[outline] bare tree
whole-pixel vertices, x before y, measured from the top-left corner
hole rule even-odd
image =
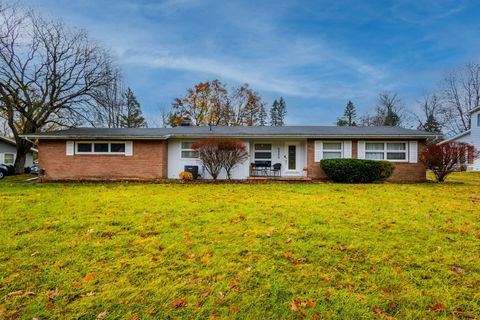
[[[480,65],[476,63],[469,63],[462,69],[456,72],[452,72],[445,77],[443,88],[443,96],[444,100],[443,117],[448,134],[458,134],[470,129],[470,110],[480,106]]]
[[[380,93],[378,97],[374,115],[367,114],[361,117],[360,121],[363,126],[401,126],[405,124],[406,120],[406,115],[405,108],[403,103],[396,93],[386,91],[381,93]]]
[[[110,71],[111,77],[111,81],[97,88],[94,93],[94,103],[92,107],[94,118],[94,126],[112,128],[118,128],[122,127],[122,118],[124,114],[125,104],[123,83],[121,77],[120,71],[117,69]]]
[[[22,139],[19,135],[39,132],[54,127],[76,125],[80,123],[92,124],[90,109],[95,92],[111,80],[111,59],[108,53],[89,39],[85,31],[66,27],[63,22],[46,19],[32,12],[19,9],[15,7],[7,7],[0,12],[0,100],[1,114],[6,119],[17,143],[17,157],[15,163],[15,173],[23,172],[26,154],[32,146],[32,142]]]
[[[231,180],[231,174],[233,169],[243,162],[248,159],[248,153],[246,147],[240,140],[231,138],[222,138],[219,142],[219,148],[221,152],[221,159],[222,165],[226,172],[227,179]]]
[[[419,109],[417,113],[414,113],[414,117],[418,123],[417,129],[435,133],[441,133],[443,124],[441,118],[443,106],[438,95],[436,94],[430,94],[424,96],[422,100],[419,103]]]
[[[233,89],[233,92],[230,98],[230,102],[232,111],[232,124],[238,126],[242,125],[251,126],[256,126],[260,124],[260,114],[261,110],[264,106],[262,99],[259,94],[250,88],[248,84],[245,84],[241,86]]]
[[[12,135],[11,131],[8,125],[8,123],[4,118],[0,117],[0,136],[8,137],[12,136]]]

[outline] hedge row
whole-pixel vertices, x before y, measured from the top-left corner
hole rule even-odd
[[[365,160],[357,159],[325,159],[320,162],[321,166],[326,175],[335,182],[358,183],[368,183],[389,178],[393,172],[394,168],[393,163],[386,161]]]

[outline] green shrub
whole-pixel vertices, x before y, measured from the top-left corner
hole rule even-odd
[[[394,168],[393,164],[387,161],[364,160],[356,159],[325,159],[320,162],[321,166],[326,175],[335,182],[360,183],[368,183],[389,178],[393,172]]]
[[[14,175],[15,173],[15,169],[13,165],[6,165],[8,172],[7,174],[10,175]]]

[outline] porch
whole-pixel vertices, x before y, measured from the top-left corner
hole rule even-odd
[[[270,140],[251,140],[249,143],[249,180],[259,180],[272,179],[282,180],[290,179],[307,178],[306,164],[307,165],[307,140],[295,140],[289,141],[274,139]]]

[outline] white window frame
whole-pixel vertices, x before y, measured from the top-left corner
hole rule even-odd
[[[273,165],[273,143],[271,142],[254,142],[253,145],[253,160],[254,164],[256,161],[270,161],[270,164]],[[257,159],[255,156],[257,151],[260,152],[270,152],[270,158],[268,159]],[[257,150],[256,147],[257,144],[266,144],[270,145],[270,150]]]
[[[127,147],[127,142],[125,141],[75,141],[75,146],[74,150],[76,155],[126,155]],[[104,143],[108,144],[108,152],[95,152],[94,149],[94,144],[102,144]],[[92,151],[90,152],[84,152],[78,151],[78,144],[91,144],[92,146]],[[111,152],[111,144],[124,144],[125,148],[123,152]]]
[[[407,141],[364,141],[365,143],[365,159],[377,161],[402,162],[409,162],[409,142]],[[404,150],[387,150],[387,144],[389,144],[390,143],[402,143],[406,146]],[[367,150],[367,144],[370,143],[383,143],[385,149],[381,150]],[[405,159],[387,159],[387,153],[405,153]],[[368,159],[367,156],[368,153],[383,153],[385,158],[381,159]]]
[[[15,153],[11,153],[11,152],[9,153],[4,153],[3,156],[3,164],[8,165],[14,165],[15,161]],[[12,161],[11,163],[7,163],[6,161],[6,157],[7,155],[11,155],[12,157]]]
[[[183,155],[183,151],[196,151],[196,150],[192,148],[184,149],[183,147],[183,143],[189,143],[193,144],[195,143],[194,141],[186,140],[184,141],[180,141],[180,157],[181,159],[190,160],[195,159],[199,159],[198,152],[196,157],[184,157]]]
[[[322,141],[322,159],[328,159],[324,157],[325,153],[336,153],[340,152],[340,158],[327,158],[330,159],[343,159],[344,157],[344,141]],[[325,150],[325,144],[328,143],[340,143],[340,149],[336,150]]]

